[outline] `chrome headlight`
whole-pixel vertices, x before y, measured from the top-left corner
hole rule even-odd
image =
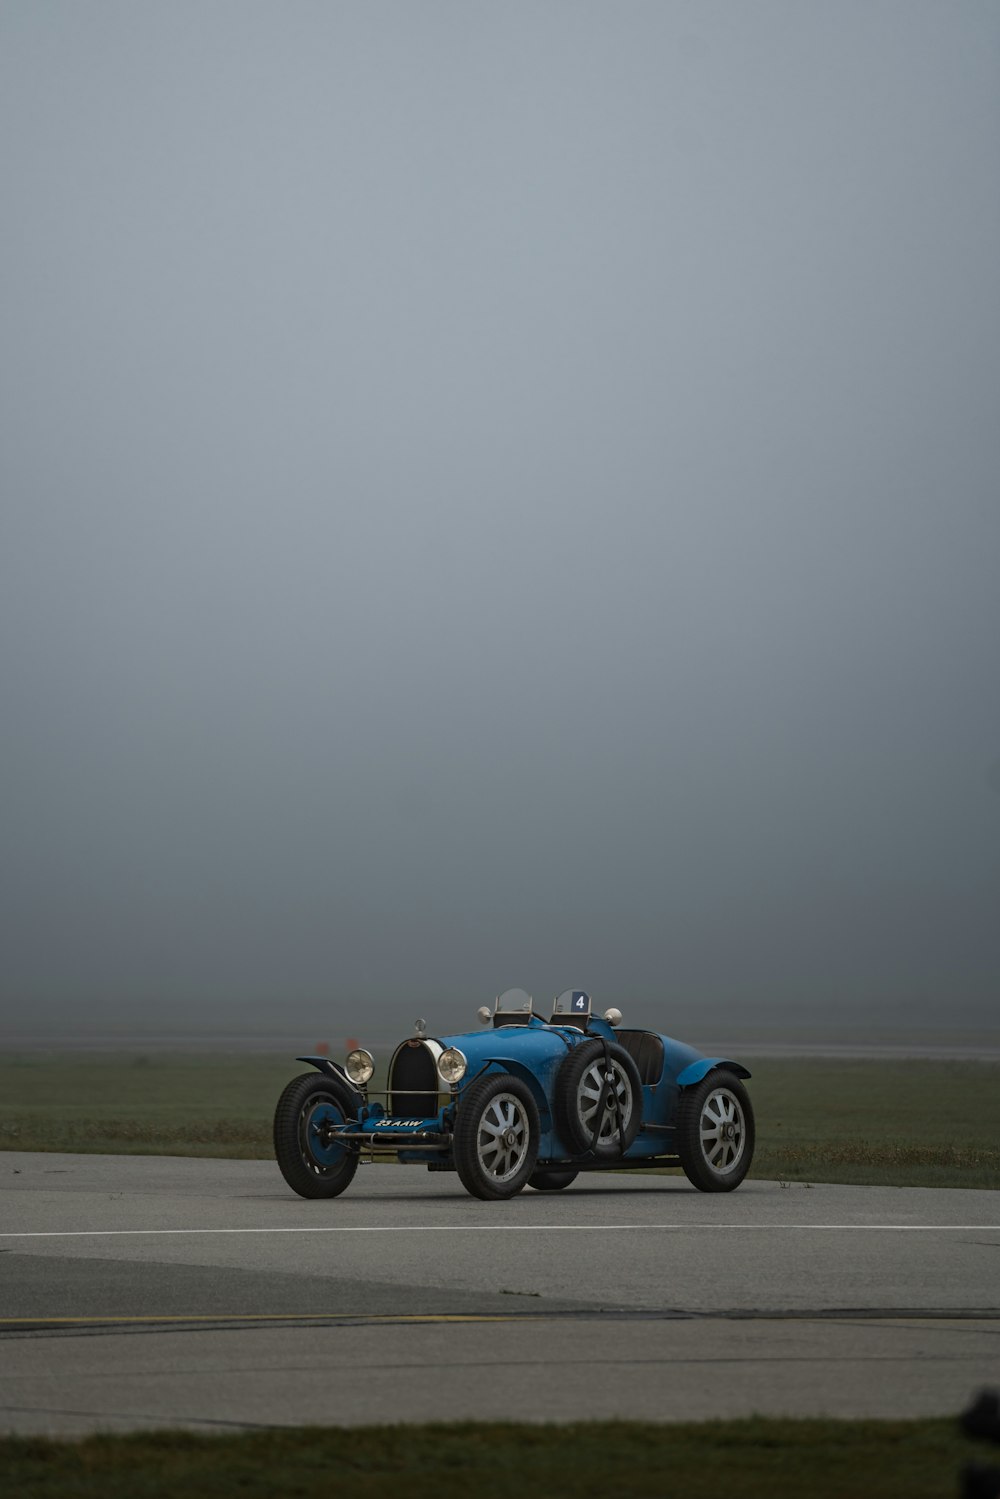
[[[345,1060],[345,1070],[348,1076],[353,1083],[360,1086],[366,1085],[374,1073],[374,1059],[368,1051],[363,1049],[355,1049],[349,1053]]]
[[[457,1084],[465,1075],[468,1065],[467,1059],[461,1050],[456,1047],[449,1047],[442,1052],[437,1062],[438,1072],[443,1081],[450,1086]]]

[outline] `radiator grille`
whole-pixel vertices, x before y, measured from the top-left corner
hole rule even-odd
[[[389,1111],[392,1116],[425,1119],[437,1113],[440,1084],[434,1058],[429,1048],[422,1042],[415,1045],[406,1042],[398,1048],[390,1064],[389,1085]]]

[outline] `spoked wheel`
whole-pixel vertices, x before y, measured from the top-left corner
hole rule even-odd
[[[614,1159],[623,1154],[634,1141],[641,1123],[641,1085],[637,1067],[630,1054],[617,1044],[609,1044],[607,1057],[602,1042],[594,1040],[582,1043],[569,1053],[563,1062],[556,1080],[554,1100],[560,1136],[573,1151],[583,1154],[591,1150],[598,1159]]]
[[[536,1190],[549,1192],[562,1190],[569,1186],[577,1177],[579,1173],[574,1169],[554,1169],[542,1168],[534,1171],[528,1180],[528,1185]]]
[[[474,1081],[465,1092],[458,1107],[454,1130],[454,1160],[459,1177],[469,1193],[483,1200],[502,1200],[512,1197],[526,1185],[534,1170],[539,1144],[539,1115],[532,1093],[525,1083],[509,1074],[488,1074]]]
[[[752,1162],[755,1140],[755,1123],[749,1096],[743,1084],[733,1073],[721,1069],[710,1073],[699,1083],[681,1095],[677,1125],[678,1151],[683,1169],[689,1180],[700,1190],[708,1192],[732,1191],[743,1181]]]
[[[285,1181],[300,1195],[307,1198],[331,1198],[343,1192],[353,1179],[359,1163],[359,1153],[337,1140],[331,1131],[357,1117],[357,1099],[346,1084],[326,1075],[311,1073],[292,1079],[279,1098],[274,1117],[274,1145],[277,1162]]]

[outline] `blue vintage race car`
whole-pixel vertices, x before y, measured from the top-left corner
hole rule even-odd
[[[613,1008],[598,1018],[585,991],[568,990],[558,998],[548,1019],[534,1013],[530,996],[524,990],[508,990],[478,1016],[490,1029],[441,1038],[428,1037],[423,1020],[391,1056],[386,1093],[371,1096],[368,1087],[376,1066],[369,1051],[352,1050],[342,1066],[321,1055],[296,1058],[319,1070],[292,1079],[280,1097],[274,1119],[275,1154],[284,1179],[306,1198],[336,1197],[350,1184],[362,1157],[389,1156],[433,1170],[455,1170],[469,1193],[485,1200],[506,1200],[527,1185],[542,1191],[562,1190],[582,1171],[680,1165],[695,1187],[710,1192],[733,1191],[743,1180],[751,1163],[755,1140],[752,1106],[742,1080],[751,1076],[742,1064],[706,1056],[656,1031],[621,1029],[621,1013]]]

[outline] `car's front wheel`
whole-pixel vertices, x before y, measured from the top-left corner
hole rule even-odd
[[[503,1200],[514,1196],[527,1184],[534,1170],[539,1144],[539,1115],[531,1090],[523,1081],[507,1073],[485,1074],[471,1083],[461,1099],[455,1119],[453,1149],[456,1170],[462,1183],[470,1194],[484,1200]]]
[[[331,1198],[343,1192],[353,1179],[359,1163],[359,1153],[338,1141],[332,1131],[356,1117],[357,1099],[345,1082],[323,1074],[311,1073],[294,1078],[285,1088],[276,1107],[273,1130],[275,1155],[283,1177],[291,1188],[304,1198]]]
[[[683,1170],[694,1186],[704,1192],[722,1192],[734,1190],[744,1180],[752,1160],[755,1141],[755,1122],[749,1095],[740,1080],[731,1072],[721,1069],[709,1072],[702,1081],[681,1094],[677,1126],[678,1152]]]

